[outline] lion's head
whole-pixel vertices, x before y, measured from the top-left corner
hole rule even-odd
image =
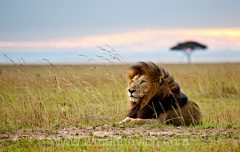
[[[152,98],[157,97],[161,99],[163,99],[171,94],[172,92],[177,91],[178,94],[180,90],[180,88],[178,84],[171,75],[169,75],[167,71],[151,62],[148,63],[144,62],[139,62],[139,63],[130,67],[127,76],[128,82],[128,86],[127,90],[128,94],[128,99],[131,107],[131,105],[141,104],[141,107],[144,107]]]
[[[129,99],[131,102],[137,102],[143,98],[145,96],[147,96],[151,87],[151,81],[144,75],[135,75],[131,80],[129,83],[128,89],[128,93]]]

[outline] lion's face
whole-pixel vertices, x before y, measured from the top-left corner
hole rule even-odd
[[[140,98],[141,99],[148,94],[149,90],[151,86],[151,82],[146,76],[142,75],[136,75],[131,79],[133,80],[130,80],[128,88],[128,94],[130,101],[135,102],[139,102]]]

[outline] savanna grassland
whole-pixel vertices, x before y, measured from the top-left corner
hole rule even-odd
[[[100,65],[54,65],[48,62],[42,65],[31,65],[24,64],[0,65],[0,150],[5,151],[104,151],[204,151],[240,151],[240,64],[187,64],[159,65],[165,68],[169,73],[174,75],[176,81],[180,84],[183,91],[189,98],[197,103],[202,111],[203,119],[203,124],[198,126],[182,127],[175,127],[167,125],[156,124],[139,126],[137,125],[119,124],[118,122],[125,118],[127,110],[126,93],[126,85],[125,74],[129,65],[123,64],[114,64],[110,59],[108,64]]]

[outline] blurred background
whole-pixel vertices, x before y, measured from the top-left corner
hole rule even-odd
[[[46,63],[46,59],[55,64],[88,64],[103,63],[107,60],[101,60],[100,56],[105,56],[107,51],[113,51],[113,53],[118,54],[124,59],[126,63],[133,63],[139,61],[150,61],[160,63],[229,63],[240,62],[240,0],[229,0],[201,0],[194,1],[190,0],[146,1],[124,0],[119,1],[109,0],[97,0],[85,1],[73,0],[69,1],[63,0],[55,0],[49,1],[45,0],[37,1],[21,0],[17,1],[11,0],[0,0],[0,64],[12,64],[9,58],[16,63],[23,62],[23,60],[28,64],[39,64]],[[194,46],[178,47],[185,42],[198,43],[206,48]]]

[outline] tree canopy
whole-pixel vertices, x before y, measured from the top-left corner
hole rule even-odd
[[[186,42],[177,44],[177,45],[170,48],[170,49],[174,51],[174,50],[178,51],[177,50],[187,51],[185,52],[190,52],[197,49],[207,49],[207,46],[199,43],[197,42],[192,41],[188,41]]]

